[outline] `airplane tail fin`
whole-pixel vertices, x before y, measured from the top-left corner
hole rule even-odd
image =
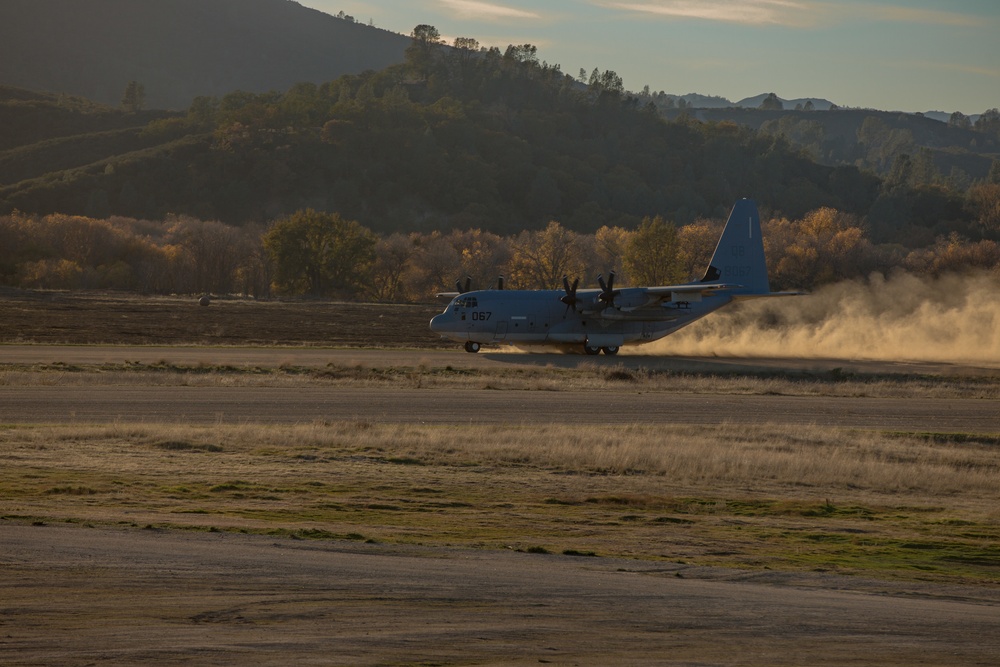
[[[709,266],[701,282],[735,284],[741,286],[730,291],[735,295],[748,295],[769,294],[770,290],[759,216],[755,201],[748,199],[742,199],[737,201],[731,212]]]

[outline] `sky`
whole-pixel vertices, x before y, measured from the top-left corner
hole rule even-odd
[[[623,78],[627,90],[639,91],[647,84],[652,92],[713,94],[735,101],[770,91],[785,99],[825,98],[841,106],[904,111],[960,111],[969,115],[1000,106],[1000,0],[316,0],[296,0],[300,4],[336,15],[341,10],[363,23],[408,35],[417,24],[432,24],[450,44],[457,37],[472,37],[487,47],[529,43],[538,47],[539,58],[576,77],[580,70],[613,70]]]

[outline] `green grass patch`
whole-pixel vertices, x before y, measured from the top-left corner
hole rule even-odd
[[[900,439],[912,439],[939,444],[968,444],[988,446],[1000,446],[1000,435],[992,434],[983,434],[959,432],[920,432],[888,431],[883,433],[888,437]]]
[[[76,496],[95,495],[99,493],[97,490],[89,487],[79,486],[64,486],[60,487],[51,487],[44,492],[48,495],[72,495]]]
[[[194,443],[184,441],[171,440],[154,443],[154,447],[165,451],[180,452],[224,452],[223,447],[214,444]]]

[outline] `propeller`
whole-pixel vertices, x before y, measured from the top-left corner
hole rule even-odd
[[[575,279],[571,286],[568,280],[568,277],[564,275],[562,279],[564,288],[566,294],[559,299],[576,313],[576,305],[578,300],[576,294],[579,283],[579,278]]]
[[[503,290],[504,288],[504,275],[499,275],[497,281],[497,290]]]
[[[607,283],[606,284],[602,274],[598,276],[598,282],[602,291],[598,296],[598,300],[603,303],[606,307],[614,307],[614,299],[622,292],[614,289],[615,274],[613,270],[609,275]]]
[[[471,276],[467,276],[465,280],[464,287],[461,280],[457,280],[455,284],[457,290],[459,294],[463,294],[471,290]]]

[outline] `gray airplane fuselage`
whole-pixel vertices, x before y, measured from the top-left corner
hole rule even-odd
[[[622,345],[639,344],[659,339],[737,300],[798,294],[794,292],[771,293],[770,289],[758,210],[753,200],[741,199],[734,206],[702,280],[683,284],[615,289],[613,272],[607,282],[599,275],[600,289],[577,290],[578,282],[563,278],[564,290],[487,290],[469,291],[469,278],[464,289],[457,283],[458,291],[438,295],[453,297],[445,310],[430,321],[430,328],[445,338],[464,343],[466,351],[477,352],[482,344],[503,343],[518,345],[554,345],[581,348],[588,354],[616,354]]]
[[[461,342],[572,346],[586,345],[595,348],[616,348],[626,344],[639,344],[659,339],[731,302],[732,296],[726,293],[711,294],[692,301],[692,295],[683,295],[681,302],[669,301],[652,308],[630,311],[643,305],[648,300],[643,288],[623,288],[615,301],[616,308],[601,308],[597,298],[601,290],[579,290],[576,310],[560,301],[565,293],[561,290],[482,290],[468,292],[455,297],[443,312],[431,319],[430,328],[446,338]]]

